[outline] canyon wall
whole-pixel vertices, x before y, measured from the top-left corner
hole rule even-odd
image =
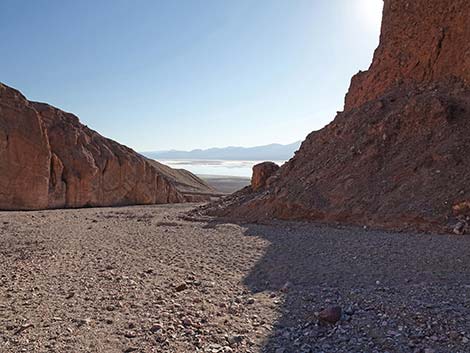
[[[186,195],[177,188],[173,179],[178,177],[180,171],[172,171],[172,175],[167,175],[155,168],[149,160],[125,146],[104,137],[80,123],[79,119],[75,116],[43,103],[30,102],[20,92],[0,83],[0,210],[20,210],[56,208],[172,203],[207,199],[212,190],[201,182],[196,191],[201,191],[201,195]]]
[[[379,47],[375,51],[373,61],[368,71],[358,73],[352,79],[350,89],[346,96],[345,110],[360,106],[366,102],[379,97],[392,87],[409,83],[442,81],[456,77],[466,83],[470,83],[470,29],[469,20],[470,12],[468,0],[385,0]]]
[[[51,156],[47,135],[41,119],[37,112],[18,91],[0,84],[0,209],[23,209],[46,208],[48,204],[48,192],[49,170]]]
[[[370,69],[355,76],[346,98],[345,110],[337,115],[333,122],[321,130],[309,134],[294,157],[269,178],[264,188],[255,190],[249,187],[228,198],[206,207],[200,211],[209,214],[252,221],[271,219],[304,219],[332,223],[342,223],[402,230],[419,230],[445,232],[456,228],[466,228],[470,218],[470,28],[470,2],[466,0],[386,0],[380,42]]]

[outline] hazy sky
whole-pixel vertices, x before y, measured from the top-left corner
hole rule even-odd
[[[78,115],[82,122],[103,134],[140,151],[172,149],[190,149],[232,145],[249,146],[273,143],[288,143],[304,138],[310,131],[319,129],[333,119],[337,110],[342,110],[344,98],[351,76],[360,69],[367,69],[378,41],[383,0],[79,0],[0,0],[0,81],[19,89],[30,99],[44,101]]]

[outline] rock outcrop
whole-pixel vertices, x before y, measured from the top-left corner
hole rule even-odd
[[[253,172],[252,176],[251,183],[252,190],[257,191],[267,186],[267,180],[279,169],[278,165],[272,162],[263,162],[253,166]]]
[[[159,172],[167,177],[175,186],[179,192],[183,194],[188,202],[196,202],[207,201],[213,198],[217,198],[225,194],[215,189],[206,182],[187,170],[183,169],[175,169],[152,159],[148,159],[149,163]]]
[[[394,229],[406,229],[448,232],[456,223],[470,216],[469,208],[454,207],[470,200],[470,27],[470,3],[466,0],[385,0],[381,40],[369,71],[360,73],[352,79],[350,90],[346,97],[345,111],[338,114],[334,121],[321,130],[310,133],[294,157],[279,169],[269,186],[258,191],[247,188],[220,202],[205,209],[210,214],[253,221],[275,218],[286,219],[306,219],[329,222],[336,222]]]
[[[175,171],[170,176],[154,167],[149,160],[123,145],[104,137],[80,123],[77,117],[46,104],[28,101],[21,93],[0,83],[0,209],[37,209],[167,203],[194,201],[193,195],[186,196],[184,191],[180,191],[173,180],[182,171]],[[210,187],[205,188],[201,180],[200,189],[210,194]],[[204,199],[203,195],[196,200]]]
[[[371,66],[368,71],[360,73],[353,77],[350,89],[346,96],[345,111],[356,108],[369,101],[381,97],[392,87],[423,82],[438,82],[457,77],[466,84],[470,84],[470,27],[469,23],[470,7],[468,0],[385,0],[380,42],[379,46],[376,50]]]

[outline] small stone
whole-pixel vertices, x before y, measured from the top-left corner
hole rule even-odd
[[[254,298],[250,298],[247,300],[247,304],[254,304],[255,303],[255,299]]]
[[[175,287],[175,291],[178,292],[180,292],[186,290],[188,287],[186,283],[183,283],[179,284],[179,285]]]
[[[25,323],[27,324],[23,324],[20,328],[15,331],[14,335],[15,335],[19,334],[29,328],[34,327],[34,324],[30,323]]]
[[[182,321],[183,325],[188,326],[192,326],[193,324],[190,318],[183,318]]]
[[[335,324],[337,322],[341,319],[342,311],[341,307],[337,306],[330,306],[323,310],[319,313],[319,317],[320,321],[326,322],[331,324]]]
[[[65,298],[66,299],[70,299],[74,297],[75,295],[75,293],[74,292],[70,292]]]
[[[453,230],[454,234],[458,235],[462,235],[465,234],[466,222],[460,221],[454,226]]]
[[[235,345],[241,343],[243,341],[244,337],[240,335],[234,335],[227,338],[227,342],[231,345]]]
[[[127,348],[122,352],[127,353],[134,352],[138,350],[138,348],[136,347],[129,347]]]
[[[81,319],[75,320],[77,324],[78,327],[85,326],[85,325],[89,325],[91,323],[91,319],[87,318],[85,319]]]
[[[352,316],[354,314],[355,310],[353,306],[349,306],[345,309],[344,313],[350,316]]]
[[[150,329],[150,331],[154,333],[159,331],[162,330],[163,326],[159,324],[154,324]]]
[[[292,286],[290,282],[286,282],[281,289],[282,290],[280,291],[285,293],[289,291],[291,287]]]
[[[128,331],[124,332],[124,337],[129,338],[135,338],[137,336],[135,332],[133,331]]]

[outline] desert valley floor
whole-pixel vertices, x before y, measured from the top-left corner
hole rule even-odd
[[[470,352],[470,237],[451,235],[402,234],[347,227],[330,227],[305,223],[233,224],[210,219],[191,220],[184,215],[196,205],[155,206],[0,213],[0,352],[271,352],[275,353],[306,352]],[[335,325],[322,324],[317,320],[318,312],[330,305],[340,305],[343,310],[342,319]]]

